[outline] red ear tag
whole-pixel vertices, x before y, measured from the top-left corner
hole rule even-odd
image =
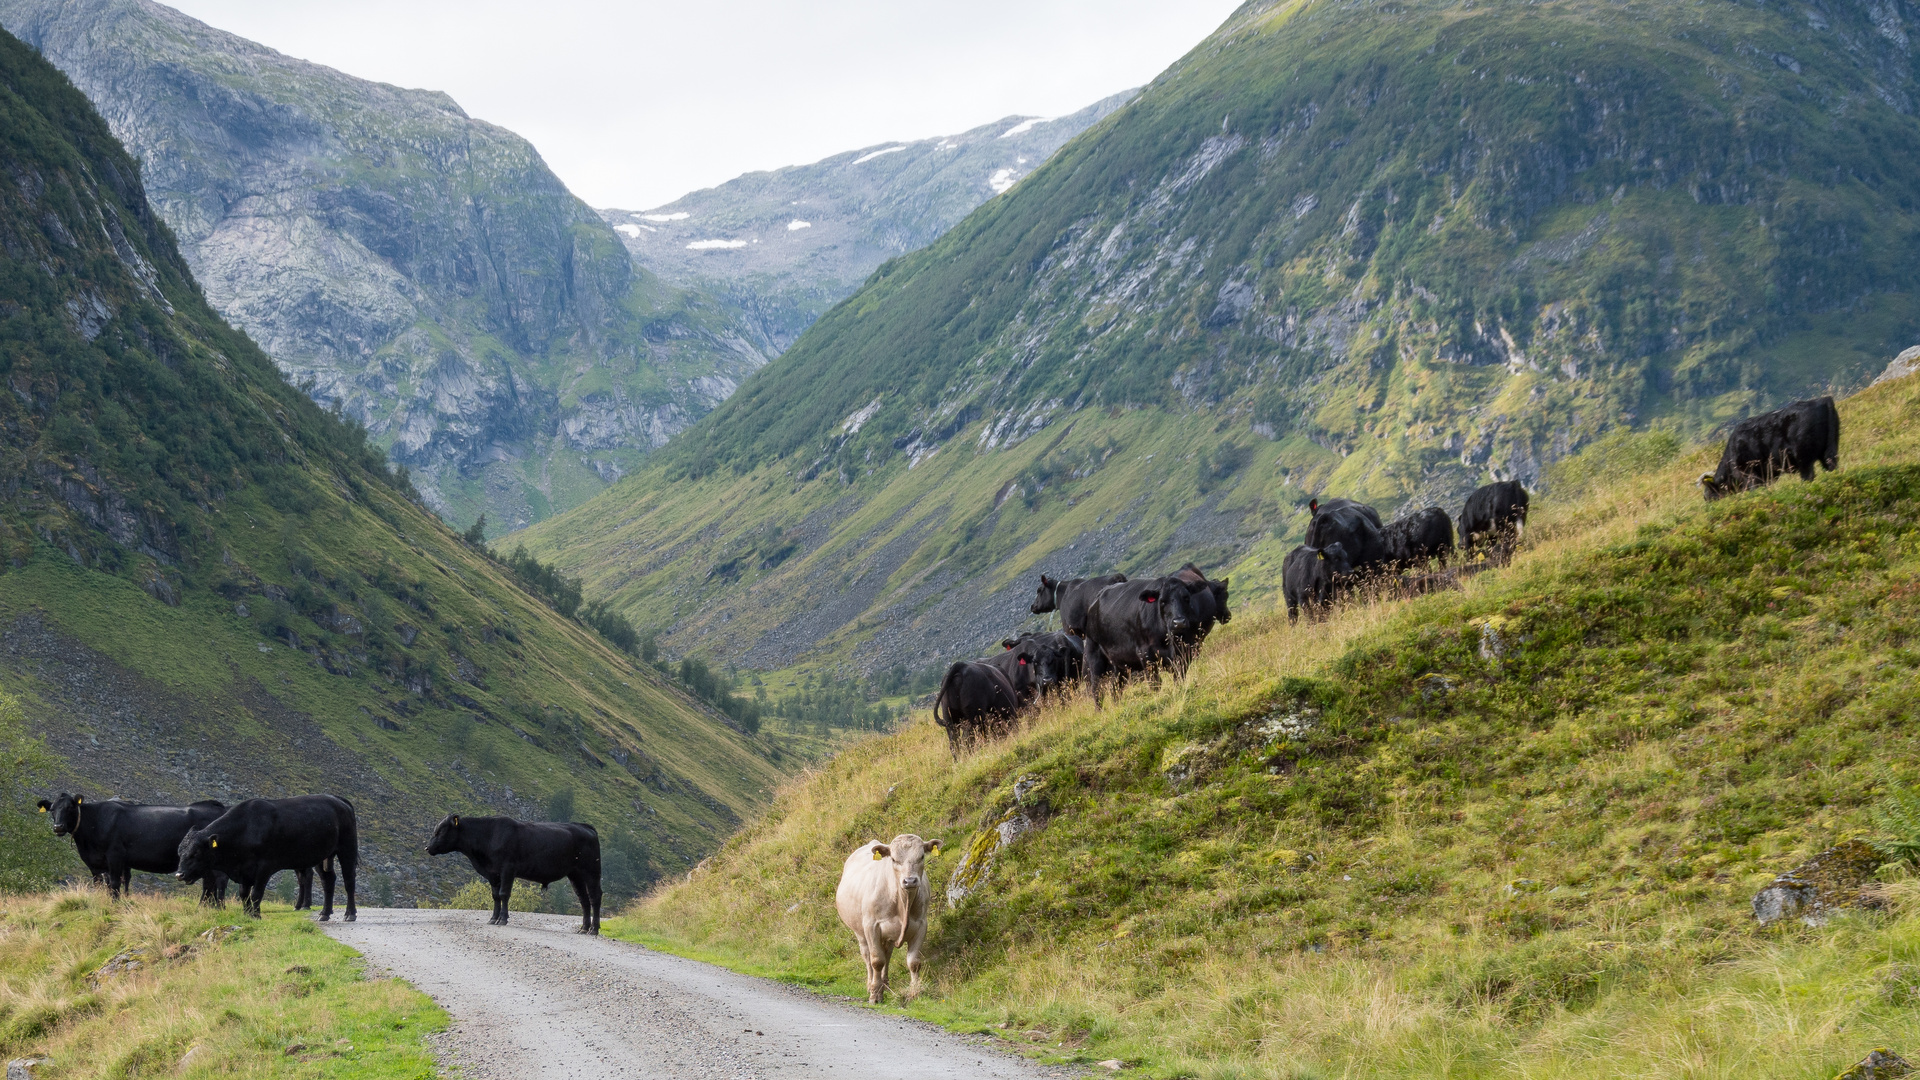
[[[1023,666],[1027,664],[1027,660],[1023,657],[1018,659],[1018,664]]]
[[[1152,597],[1146,597],[1142,599],[1147,603],[1154,603],[1156,598]]]

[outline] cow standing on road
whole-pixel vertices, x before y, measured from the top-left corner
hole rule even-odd
[[[250,799],[235,806],[211,822],[187,833],[179,843],[176,877],[188,883],[221,872],[241,886],[244,913],[257,919],[268,883],[277,871],[318,867],[325,897],[319,921],[331,920],[336,876],[333,864],[337,859],[345,890],[345,921],[356,921],[357,911],[355,897],[358,856],[357,818],[351,803],[332,795],[311,795],[280,799]]]
[[[1504,565],[1510,561],[1524,532],[1530,502],[1528,494],[1519,481],[1502,481],[1478,487],[1467,499],[1458,525],[1463,551],[1468,557],[1485,548],[1493,565]]]
[[[595,827],[580,823],[538,823],[497,816],[467,817],[448,815],[436,828],[425,850],[433,856],[457,852],[466,856],[473,868],[490,885],[494,904],[489,925],[508,925],[511,890],[517,878],[545,887],[562,878],[569,880],[582,910],[581,934],[599,934],[601,907],[601,848]]]
[[[836,894],[836,906],[842,922],[854,933],[865,966],[869,1002],[879,1004],[888,988],[888,973],[894,949],[905,947],[910,980],[909,994],[918,994],[931,891],[925,872],[925,859],[940,852],[942,842],[904,833],[885,845],[873,840],[855,850],[846,860]]]
[[[1741,421],[1731,431],[1716,471],[1702,475],[1698,482],[1707,501],[1764,485],[1787,473],[1797,471],[1804,481],[1814,480],[1816,464],[1831,472],[1837,469],[1840,421],[1832,396],[1796,402],[1775,411]]]
[[[1084,636],[1087,609],[1101,591],[1112,584],[1123,583],[1128,580],[1124,573],[1083,579],[1055,580],[1043,574],[1034,600],[1030,606],[1030,613],[1041,614],[1059,611],[1062,630],[1077,637]]]
[[[96,881],[106,882],[112,899],[118,900],[123,890],[130,890],[131,871],[170,875],[177,870],[180,840],[192,829],[211,822],[227,810],[219,801],[203,800],[184,807],[129,803],[117,799],[89,802],[81,795],[62,792],[52,801],[40,800],[37,810],[50,815],[55,836],[71,836],[77,853]],[[203,880],[201,904],[215,907],[224,906],[227,876],[215,873]]]

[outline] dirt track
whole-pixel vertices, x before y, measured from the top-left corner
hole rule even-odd
[[[462,1080],[648,1078],[751,1080],[770,1077],[959,1080],[1037,1080],[1075,1075],[1081,1070],[1036,1065],[988,1046],[983,1038],[955,1035],[923,1023],[871,1011],[768,981],[608,939],[576,935],[577,918],[516,912],[509,927],[488,927],[486,912],[360,908],[357,923],[325,923],[325,932],[365,954],[371,975],[396,974],[436,999],[453,1016],[453,1028],[439,1040],[443,1065],[460,1067]]]

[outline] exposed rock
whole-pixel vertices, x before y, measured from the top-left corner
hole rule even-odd
[[[1034,823],[1018,806],[1010,809],[991,825],[969,839],[947,885],[946,896],[950,906],[956,908],[970,895],[979,889],[987,880],[996,856],[1007,846],[1034,828]]]
[[[49,1057],[28,1057],[8,1060],[6,1068],[6,1080],[35,1080],[36,1070],[43,1066],[51,1064],[53,1059]]]
[[[1870,879],[1882,861],[1881,855],[1863,840],[1852,839],[1823,851],[1798,868],[1781,875],[1752,898],[1752,910],[1762,926],[1790,918],[1798,918],[1810,927],[1824,924],[1833,910],[1860,905],[1863,899],[1861,889]]]
[[[1850,1068],[1837,1075],[1836,1080],[1889,1080],[1910,1075],[1914,1070],[1912,1065],[1897,1055],[1883,1048],[1876,1048],[1863,1059]]]
[[[1920,345],[1906,349],[1898,354],[1882,373],[1874,380],[1873,385],[1905,377],[1914,374],[1916,370],[1920,370]]]

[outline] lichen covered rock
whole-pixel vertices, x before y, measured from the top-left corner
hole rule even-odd
[[[1754,896],[1751,906],[1761,926],[1796,917],[1811,926],[1823,925],[1832,910],[1860,905],[1862,886],[1871,878],[1881,861],[1879,853],[1863,840],[1852,839],[1823,851],[1801,866],[1780,876]]]

